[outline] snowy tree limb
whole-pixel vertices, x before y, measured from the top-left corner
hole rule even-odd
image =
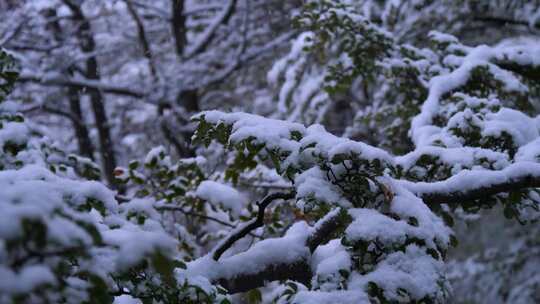
[[[399,181],[423,199],[426,204],[458,203],[462,201],[478,199],[496,194],[524,188],[540,187],[540,164],[530,163],[518,163],[499,171],[465,171],[447,180],[433,183],[416,183]],[[262,270],[252,273],[245,273],[239,272],[222,277],[214,278],[214,282],[218,283],[224,287],[231,293],[245,292],[251,289],[263,286],[267,282],[277,280],[294,280],[309,286],[311,275],[311,269],[305,257],[300,256],[294,262],[282,263],[272,263],[261,266]],[[317,223],[307,240],[306,245],[311,253],[319,246],[327,242],[335,231],[347,225],[351,218],[336,209]],[[229,238],[237,240],[241,233],[237,233]],[[479,179],[479,173],[483,178]],[[265,201],[269,202],[268,196]]]
[[[229,273],[225,276],[214,278],[213,281],[223,286],[231,293],[245,292],[251,289],[263,286],[268,282],[278,280],[292,280],[300,282],[305,285],[309,286],[312,275],[309,261],[309,257],[298,255],[294,261],[284,262],[278,258],[274,259],[278,263],[272,262],[265,265],[260,265],[260,271],[254,272],[246,272],[242,269],[238,269],[234,267],[226,267],[239,271],[236,273]],[[305,245],[312,254],[318,246],[327,242],[331,239],[334,232],[343,227],[350,222],[350,217],[339,208],[331,212],[316,223],[306,241]],[[223,263],[227,264],[227,260]]]
[[[443,181],[430,183],[422,182],[416,183],[404,181],[400,181],[400,183],[417,195],[428,205],[439,204],[458,204],[462,202],[484,198],[500,193],[523,189],[540,187],[540,164],[529,162],[522,162],[511,165],[504,169],[499,171],[475,171],[465,170],[450,178]]]
[[[266,265],[265,269],[256,273],[250,274],[241,273],[231,278],[220,278],[215,281],[228,290],[231,294],[248,291],[252,289],[264,286],[268,282],[279,280],[293,280],[309,286],[311,277],[312,276],[310,266],[307,260],[301,259],[293,263],[283,263]]]

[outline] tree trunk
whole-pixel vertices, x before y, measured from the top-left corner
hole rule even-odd
[[[99,90],[92,88],[86,88],[90,97],[91,104],[99,137],[99,145],[103,170],[107,181],[110,186],[114,188],[119,188],[114,177],[114,170],[116,167],[116,160],[110,132],[110,128],[104,104],[104,99],[103,95]],[[82,51],[86,53],[91,54],[95,52],[96,46],[90,23],[84,15],[79,5],[69,0],[63,0],[63,3],[69,7],[73,14],[74,19],[80,22],[78,33],[77,33]],[[96,57],[92,55],[85,61],[86,67],[86,78],[94,80],[99,80],[100,76],[98,63]]]
[[[116,188],[117,184],[116,184],[113,172],[117,165],[110,132],[110,128],[103,100],[104,100],[102,93],[98,90],[94,89],[89,90],[90,99],[100,143],[100,151],[103,168],[107,182],[112,186]],[[100,80],[98,66],[95,57],[91,57],[86,61],[88,78]],[[93,48],[92,50],[87,52],[93,52]]]
[[[172,19],[171,20],[171,28],[174,38],[176,50],[177,55],[181,58],[183,54],[187,42],[186,33],[186,29],[185,25],[186,19],[184,13],[184,0],[171,0]]]
[[[71,115],[75,118],[72,122],[78,144],[78,153],[83,156],[88,158],[94,161],[94,148],[90,139],[88,129],[85,125],[80,103],[80,89],[69,85],[68,90],[68,98]],[[62,29],[58,21],[56,9],[51,8],[44,11],[45,16],[52,20],[51,22],[47,24],[47,28],[52,32],[56,41],[61,43],[64,39]],[[73,68],[69,67],[68,72],[69,76],[73,76]]]
[[[75,134],[77,138],[79,154],[92,160],[94,160],[94,148],[90,139],[88,130],[85,124],[80,104],[79,89],[74,87],[68,87],[68,94],[70,110],[71,114],[78,119],[79,123],[73,121],[73,126],[75,130]]]

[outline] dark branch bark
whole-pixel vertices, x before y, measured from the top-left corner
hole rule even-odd
[[[179,60],[183,60],[185,50],[187,43],[187,35],[185,8],[185,4],[184,0],[171,0],[171,8],[172,12],[171,25],[175,46],[177,56]],[[157,111],[161,121],[160,126],[164,136],[175,148],[181,157],[188,157],[193,155],[193,151],[189,147],[189,142],[190,136],[183,136],[183,140],[184,144],[176,138],[173,131],[168,126],[164,116],[162,106]],[[176,101],[177,104],[181,104],[188,113],[199,112],[199,97],[198,90],[194,89],[188,89],[186,90],[182,90],[177,94]]]
[[[23,113],[29,113],[37,111],[42,111],[60,116],[61,116],[68,119],[75,125],[80,125],[83,123],[76,116],[69,112],[67,112],[45,105],[38,105],[29,108],[23,109],[20,111]]]
[[[235,226],[229,223],[223,221],[219,219],[199,213],[189,211],[184,209],[184,208],[177,206],[170,206],[164,205],[162,206],[158,206],[154,208],[157,210],[179,212],[187,216],[189,216],[198,217],[206,220],[213,221],[220,224],[231,228],[235,228]]]
[[[258,207],[257,217],[251,221],[239,230],[234,232],[225,240],[219,244],[213,253],[213,259],[218,261],[224,252],[232,246],[235,242],[249,234],[252,231],[264,225],[264,218],[265,210],[274,200],[281,199],[285,200],[295,198],[295,192],[282,193],[278,192],[267,195],[260,203],[257,203]]]
[[[158,107],[158,118],[161,130],[166,140],[170,142],[174,147],[179,157],[190,157],[194,156],[194,151],[190,148],[189,144],[186,139],[190,138],[191,132],[188,134],[184,134],[187,132],[173,132],[169,126],[165,113],[165,109],[170,106],[167,104],[160,104]],[[185,140],[179,140],[179,138],[183,138]]]
[[[199,86],[207,87],[220,84],[225,80],[233,73],[241,68],[246,64],[257,59],[272,50],[288,42],[291,38],[298,33],[294,31],[289,33],[284,34],[258,49],[242,55],[234,62],[230,66],[219,72],[214,76]]]

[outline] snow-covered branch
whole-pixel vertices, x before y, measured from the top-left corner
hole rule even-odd
[[[336,231],[350,223],[350,217],[338,208],[317,222],[313,227],[309,227],[303,222],[297,224],[291,228],[284,237],[280,238],[263,240],[244,252],[216,261],[210,261],[209,256],[193,262],[187,267],[191,275],[197,274],[206,276],[212,281],[219,284],[232,293],[244,292],[256,288],[264,286],[267,282],[281,280],[293,280],[308,285],[313,274],[310,265],[311,255],[319,246],[328,242],[333,236]]]
[[[480,170],[464,170],[446,180],[432,183],[424,182],[419,182],[415,183],[406,181],[399,181],[399,183],[420,197],[427,204],[457,204],[467,201],[472,201],[478,199],[486,198],[493,195],[530,188],[540,188],[540,164],[531,162],[518,162],[507,167],[500,171]]]

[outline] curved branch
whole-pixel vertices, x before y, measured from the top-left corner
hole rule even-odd
[[[234,72],[238,70],[243,67],[246,63],[250,62],[264,55],[270,51],[288,42],[293,36],[297,34],[296,30],[284,34],[278,37],[265,45],[258,48],[249,52],[243,52],[239,57],[223,70],[219,71],[214,75],[208,79],[203,82],[203,84],[198,84],[193,88],[203,87],[207,87],[213,85],[218,84],[228,77]]]
[[[264,225],[264,218],[265,210],[268,205],[275,200],[280,199],[284,200],[291,199],[295,197],[295,193],[293,192],[283,193],[279,192],[267,195],[260,203],[257,203],[258,207],[257,217],[253,219],[245,225],[244,225],[237,230],[232,232],[223,242],[220,242],[214,250],[212,256],[215,261],[218,261],[224,252],[232,246],[235,242],[249,234],[252,231]]]

